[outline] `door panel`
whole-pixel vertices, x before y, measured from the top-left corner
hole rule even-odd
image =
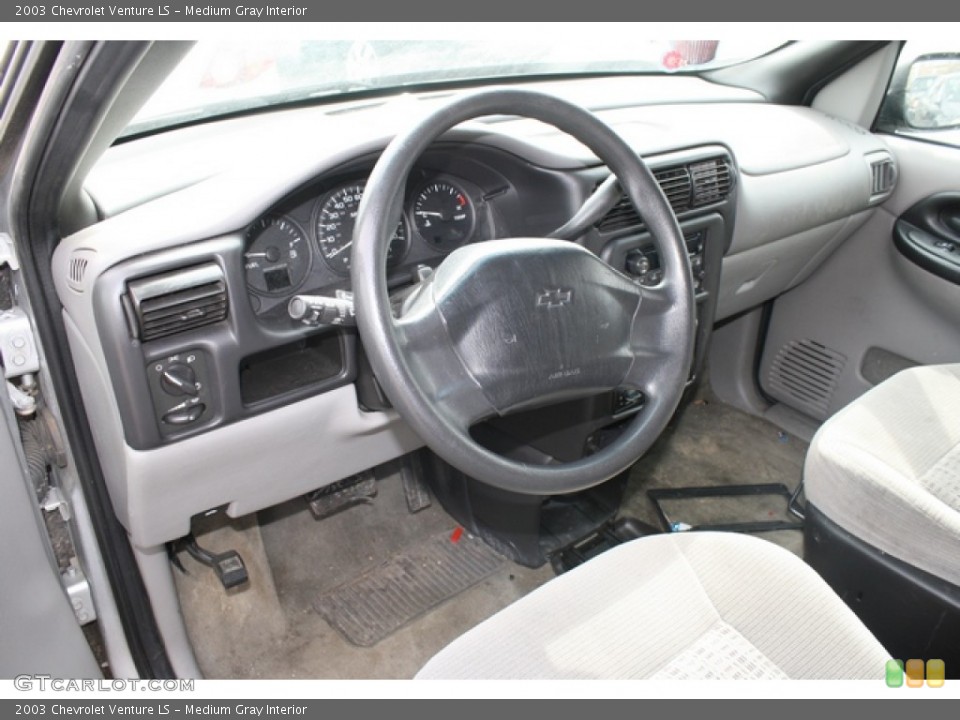
[[[773,398],[821,421],[894,372],[912,365],[960,362],[960,239],[960,149],[899,137],[885,136],[899,163],[899,182],[893,195],[809,280],[775,301],[760,366],[760,386]],[[936,245],[943,241],[955,241],[957,252]]]
[[[28,490],[16,421],[4,388],[0,400],[0,537],[0,627],[0,678],[13,678],[21,674],[43,674],[60,678],[97,678],[101,676],[100,669],[78,624],[70,603],[61,585],[36,502]]]
[[[12,408],[6,384],[7,373],[0,366],[0,579],[0,678],[8,679],[23,674],[42,674],[59,678],[99,678],[101,672],[77,620],[70,601],[60,581],[59,571],[32,486],[28,479],[17,420]],[[19,147],[27,124],[20,119],[19,113],[29,116],[35,106],[33,93],[39,93],[38,71],[47,52],[34,43],[0,41],[0,125],[5,169],[16,166],[15,148]],[[4,278],[1,310],[6,310],[19,294],[12,291],[20,281],[5,261],[0,266]],[[8,212],[15,210],[8,194],[3,194],[0,215],[0,231],[11,236]],[[2,177],[0,183],[6,193],[13,184],[10,177]]]

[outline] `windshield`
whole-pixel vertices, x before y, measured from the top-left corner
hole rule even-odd
[[[124,136],[240,111],[292,102],[333,97],[346,98],[352,94],[412,90],[440,83],[497,79],[588,74],[616,74],[681,72],[729,65],[764,54],[782,43],[768,40],[694,41],[635,40],[603,36],[593,40],[508,40],[336,40],[264,42],[213,40],[198,42],[126,129]]]

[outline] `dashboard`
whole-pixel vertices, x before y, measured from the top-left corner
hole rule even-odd
[[[349,302],[352,228],[370,171],[398,124],[431,109],[444,98],[428,97],[360,108],[312,108],[233,119],[144,138],[113,147],[85,186],[101,214],[100,220],[62,240],[53,265],[71,350],[114,509],[137,545],[148,549],[187,534],[192,517],[218,507],[235,517],[276,504],[413,451],[423,444],[381,393],[348,312],[319,317],[293,311],[304,297]],[[714,323],[756,306],[799,283],[890,194],[871,185],[875,164],[893,161],[881,140],[813,110],[765,105],[732,92],[697,104],[696,88],[688,102],[644,105],[638,87],[616,84],[597,86],[616,100],[596,111],[643,155],[675,212],[687,246],[699,317],[693,374],[700,372]],[[609,174],[587,150],[538,122],[512,118],[495,118],[448,132],[421,157],[410,177],[386,258],[391,293],[401,294],[459,247],[501,238],[546,236],[566,223]],[[575,240],[642,286],[661,282],[656,249],[636,209],[621,199]],[[536,451],[561,460],[583,451],[583,439],[642,409],[643,399],[613,392],[578,407],[576,420],[562,412],[548,413]],[[521,432],[528,421],[506,418],[500,430]],[[580,84],[557,82],[546,90],[576,94]],[[657,81],[688,91],[686,79],[664,78]]]

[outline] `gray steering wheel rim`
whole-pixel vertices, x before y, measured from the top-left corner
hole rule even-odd
[[[396,136],[384,151],[367,181],[355,228],[351,262],[351,277],[359,331],[368,359],[388,398],[412,428],[436,454],[469,476],[504,490],[533,495],[548,495],[574,492],[602,483],[629,468],[660,436],[679,404],[687,381],[693,352],[695,322],[693,290],[683,237],[672,210],[646,164],[616,133],[589,111],[550,95],[514,88],[501,88],[460,96]],[[610,446],[574,462],[556,465],[538,465],[511,460],[483,448],[466,433],[453,427],[419,387],[395,332],[386,279],[385,257],[390,238],[400,216],[407,176],[424,151],[445,132],[468,120],[499,113],[534,119],[550,124],[585,144],[619,179],[624,191],[641,213],[659,251],[670,309],[659,335],[681,360],[659,372],[655,392],[645,407]]]

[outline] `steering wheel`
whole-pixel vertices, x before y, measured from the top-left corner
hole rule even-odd
[[[351,276],[359,333],[373,370],[392,404],[434,452],[467,475],[504,490],[544,496],[577,491],[602,483],[630,467],[659,437],[680,401],[691,363],[695,322],[692,283],[684,241],[672,209],[645,163],[614,131],[587,110],[543,93],[507,88],[468,94],[445,105],[397,136],[384,151],[367,182],[355,227]],[[583,143],[613,172],[654,238],[664,275],[658,286],[643,287],[576,243],[548,238],[509,238],[467,245],[452,252],[406,301],[398,317],[387,291],[386,264],[388,245],[401,216],[406,178],[420,155],[442,134],[463,121],[496,113],[535,119],[551,124]],[[642,391],[646,404],[613,443],[593,454],[565,464],[535,464],[516,461],[487,450],[470,436],[470,427],[482,420],[523,408],[599,393],[620,386]]]

